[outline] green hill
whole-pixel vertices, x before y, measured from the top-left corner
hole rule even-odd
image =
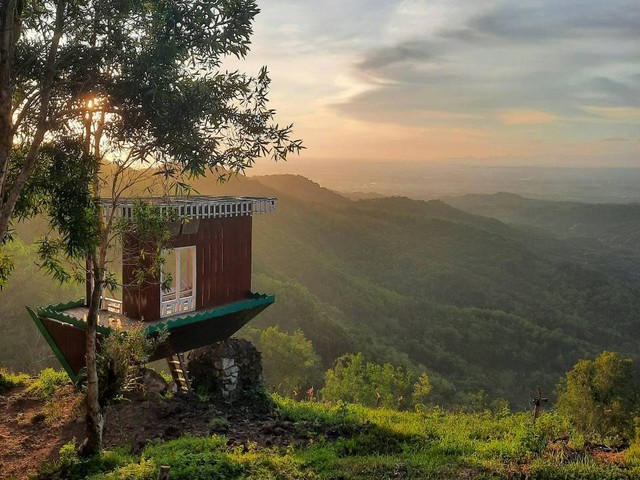
[[[613,247],[601,237],[573,239],[542,229],[510,225],[496,219],[467,212],[439,201],[422,202],[403,198],[380,198],[352,201],[299,176],[270,176],[245,179],[220,186],[209,180],[198,180],[195,188],[202,194],[276,195],[279,199],[277,213],[254,218],[254,290],[277,294],[277,302],[250,324],[253,328],[277,324],[290,331],[300,328],[313,343],[326,368],[342,353],[361,350],[373,360],[428,370],[434,383],[433,400],[445,403],[466,402],[466,394],[485,389],[491,397],[505,397],[518,407],[525,407],[536,384],[550,393],[558,379],[579,359],[610,348],[635,357],[640,343],[640,288],[636,282],[640,264],[636,256]],[[0,299],[17,313],[25,302],[24,295],[15,306],[11,283]],[[35,274],[31,283],[20,288],[50,290],[50,280]],[[27,319],[4,319],[14,324]],[[8,360],[0,353],[0,364]]]
[[[505,222],[536,227],[558,236],[567,237],[575,237],[579,236],[594,238],[611,247],[629,250],[637,254],[640,253],[640,204],[589,204],[574,202],[558,202],[525,198],[514,194],[506,193],[498,193],[493,195],[469,195],[447,199],[447,203],[453,206],[475,214],[497,218]]]
[[[281,197],[278,214],[257,220],[255,267],[258,283],[279,294],[279,302],[255,323],[263,325],[274,323],[303,328],[327,363],[343,349],[362,351],[379,361],[423,365],[441,379],[437,393],[451,400],[462,391],[485,389],[523,406],[533,385],[541,383],[550,391],[557,379],[579,358],[610,347],[631,354],[636,352],[637,319],[640,312],[640,291],[616,265],[623,263],[617,252],[602,245],[558,239],[540,232],[518,229],[496,220],[463,212],[439,201],[423,202],[398,197],[348,202],[308,202],[281,181],[277,195]],[[629,268],[638,270],[638,261]]]

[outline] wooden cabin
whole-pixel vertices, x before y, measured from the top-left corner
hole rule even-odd
[[[276,198],[191,196],[185,197],[151,198],[143,200],[155,204],[162,210],[170,210],[178,220],[169,222],[170,246],[162,253],[164,260],[159,278],[148,278],[142,283],[135,281],[135,256],[142,250],[133,236],[126,236],[120,251],[116,253],[120,284],[119,297],[104,295],[99,314],[98,334],[105,335],[116,329],[125,329],[142,324],[148,336],[156,335],[162,328],[169,331],[168,339],[153,353],[152,360],[166,357],[172,370],[185,371],[181,354],[192,349],[208,345],[228,338],[273,302],[275,297],[251,292],[252,259],[252,215],[274,212],[276,203]],[[26,307],[37,326],[72,379],[76,379],[85,362],[85,333],[88,308],[86,299],[34,309]],[[133,214],[134,201],[122,201],[115,206],[115,214],[130,218]],[[164,276],[170,274],[173,280],[168,289],[161,289]],[[111,213],[114,207],[111,201],[103,201],[104,215]],[[87,277],[87,298],[90,293],[92,279]]]

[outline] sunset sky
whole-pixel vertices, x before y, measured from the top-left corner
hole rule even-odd
[[[498,164],[596,166],[640,166],[640,4],[637,0],[508,0],[406,0],[264,0],[256,23],[251,54],[240,68],[253,73],[262,65],[268,65],[273,80],[271,102],[283,123],[294,122],[296,134],[306,142],[306,159],[465,161]]]

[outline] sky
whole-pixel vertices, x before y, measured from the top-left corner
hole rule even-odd
[[[314,160],[473,162],[502,165],[623,166],[640,166],[640,0],[261,0],[250,55],[238,66],[251,74],[267,64],[273,80],[270,99],[281,123],[294,123],[296,137],[302,138],[306,147],[303,158]]]

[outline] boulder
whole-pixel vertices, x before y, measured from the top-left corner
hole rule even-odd
[[[152,369],[144,368],[142,374],[142,378],[143,388],[145,393],[152,393],[163,394],[167,391],[168,385],[164,378],[158,373]]]

